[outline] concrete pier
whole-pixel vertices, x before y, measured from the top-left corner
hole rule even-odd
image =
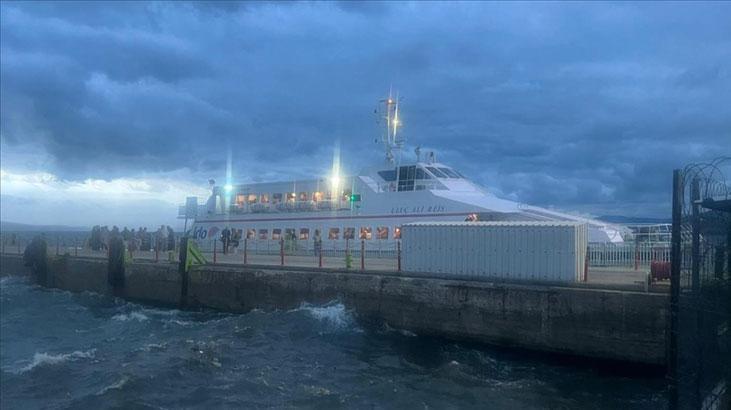
[[[664,366],[669,299],[667,294],[574,287],[496,283],[412,277],[396,274],[299,268],[295,269],[224,265],[193,266],[187,277],[187,293],[182,290],[183,281],[175,263],[134,262],[125,267],[123,296],[132,300],[172,306],[203,307],[235,312],[246,312],[252,309],[289,309],[306,302],[316,304],[339,300],[355,312],[359,320],[384,322],[392,327],[420,334],[549,352],[654,365]],[[107,261],[96,259],[66,256],[51,258],[47,281],[50,286],[73,291],[109,292]],[[4,254],[0,257],[0,275],[29,274],[20,256]]]

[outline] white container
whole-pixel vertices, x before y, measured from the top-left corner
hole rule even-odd
[[[575,222],[551,221],[527,222],[425,222],[402,225],[402,268],[404,272],[430,274],[434,276],[479,279],[500,279],[557,282],[575,282],[583,280],[587,247],[588,230],[586,224]]]

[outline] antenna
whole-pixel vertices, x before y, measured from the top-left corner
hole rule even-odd
[[[401,136],[400,129],[402,125],[399,115],[399,106],[400,100],[397,94],[395,97],[390,89],[388,98],[380,100],[376,113],[378,122],[381,127],[381,140],[384,146],[387,163],[394,164],[397,160],[400,164],[401,154],[401,150],[406,140]]]

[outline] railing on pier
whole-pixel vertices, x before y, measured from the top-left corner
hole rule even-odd
[[[397,270],[400,251],[399,241],[375,239],[375,235],[370,239],[329,240],[324,238],[317,246],[313,238],[284,240],[278,239],[240,239],[233,242],[224,253],[221,239],[207,239],[195,241],[209,262],[226,263],[270,264],[281,265],[283,255],[287,266],[308,266],[341,267],[350,266],[355,269],[360,268],[361,258],[366,269],[380,269]],[[629,243],[621,244],[602,244],[594,243],[589,245],[588,260],[589,269],[596,267],[625,270],[648,270],[653,261],[670,262],[670,248],[662,245]],[[106,257],[108,252],[104,249],[92,250],[89,245],[89,233],[76,232],[59,234],[49,233],[45,235],[50,255],[56,254],[89,257]],[[175,247],[171,249],[167,246],[157,249],[154,238],[144,242],[146,249],[141,249],[142,245],[139,241],[132,248],[131,259],[153,261],[176,261],[178,257],[177,245],[179,242],[176,234]],[[21,254],[34,235],[21,233],[14,235],[3,233],[2,238],[2,252]]]

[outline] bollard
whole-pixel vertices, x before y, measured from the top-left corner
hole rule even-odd
[[[244,254],[244,264],[245,266],[248,262],[248,238],[245,238],[244,241],[244,250],[243,248]]]
[[[47,264],[48,260],[47,255],[47,242],[39,236],[35,236],[26,247],[23,257],[23,265],[29,267],[33,278],[34,278],[36,283],[42,286],[50,286],[52,281],[52,277],[49,273]]]
[[[363,238],[361,241],[361,259],[361,269],[362,271],[365,270],[365,241]]]
[[[281,266],[284,266],[285,261],[284,260],[284,239],[280,239],[280,262]]]
[[[217,242],[214,238],[213,243],[213,264],[216,264],[217,262]]]
[[[401,272],[401,242],[399,239],[397,242],[397,272]]]

